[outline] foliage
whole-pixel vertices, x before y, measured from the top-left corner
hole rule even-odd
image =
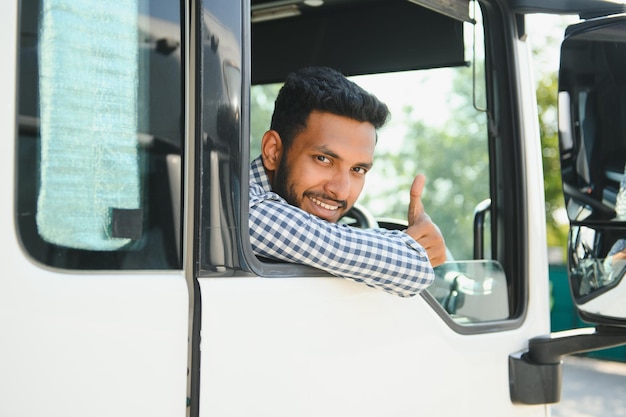
[[[251,95],[251,107],[253,110],[250,115],[251,119],[250,126],[251,133],[250,144],[250,155],[252,159],[260,154],[261,140],[263,133],[269,129],[275,99],[282,84],[269,84],[267,85],[254,86]]]
[[[557,107],[558,79],[556,71],[544,75],[537,84],[537,98],[541,141],[542,147],[545,197],[546,207],[546,222],[549,246],[565,247],[567,236],[567,226],[559,222],[556,214],[564,209],[564,201],[562,189],[559,153],[557,118]]]
[[[426,210],[441,230],[451,251],[457,259],[471,259],[473,252],[473,212],[478,203],[489,197],[489,168],[485,114],[475,110],[471,102],[472,96],[471,68],[463,68],[455,71],[446,112],[446,122],[441,125],[426,120],[409,107],[405,108],[403,119],[407,129],[400,149],[379,152],[376,159],[385,162],[374,169],[383,169],[382,176],[389,181],[390,186],[364,195],[362,202],[365,206],[375,206],[376,199],[386,201],[386,216],[405,219],[408,202],[408,190],[416,173],[425,173],[427,180],[424,192],[424,202]],[[397,192],[390,193],[390,187]]]

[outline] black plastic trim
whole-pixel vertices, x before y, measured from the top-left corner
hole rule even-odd
[[[560,402],[562,378],[562,367],[560,363],[556,364],[547,364],[540,365],[532,362],[529,358],[527,353],[517,353],[509,356],[509,385],[511,401],[516,404],[534,405],[556,403]]]
[[[542,404],[560,402],[562,377],[561,372],[562,357],[571,354],[598,350],[626,344],[626,328],[600,326],[596,328],[586,328],[570,330],[533,338],[529,342],[528,351],[515,353],[509,356],[509,377],[510,395],[512,402],[520,404]]]

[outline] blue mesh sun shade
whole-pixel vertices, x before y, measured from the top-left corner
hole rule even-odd
[[[66,247],[94,250],[114,250],[130,242],[133,237],[125,233],[124,225],[140,223],[140,187],[137,136],[137,106],[138,72],[137,5],[135,0],[98,1],[86,0],[44,0],[42,8],[40,42],[40,90],[41,178],[36,220],[39,232],[45,241]]]

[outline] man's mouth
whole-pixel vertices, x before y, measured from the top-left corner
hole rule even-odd
[[[345,206],[345,204],[339,203],[339,201],[337,205],[332,205],[324,202],[312,196],[309,196],[309,198],[312,202],[321,207],[327,210],[334,211],[338,210],[340,208]]]

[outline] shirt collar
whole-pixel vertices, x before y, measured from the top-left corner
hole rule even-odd
[[[259,156],[251,162],[250,171],[250,181],[261,186],[263,190],[268,192],[272,190],[267,174],[263,165],[261,156]]]

